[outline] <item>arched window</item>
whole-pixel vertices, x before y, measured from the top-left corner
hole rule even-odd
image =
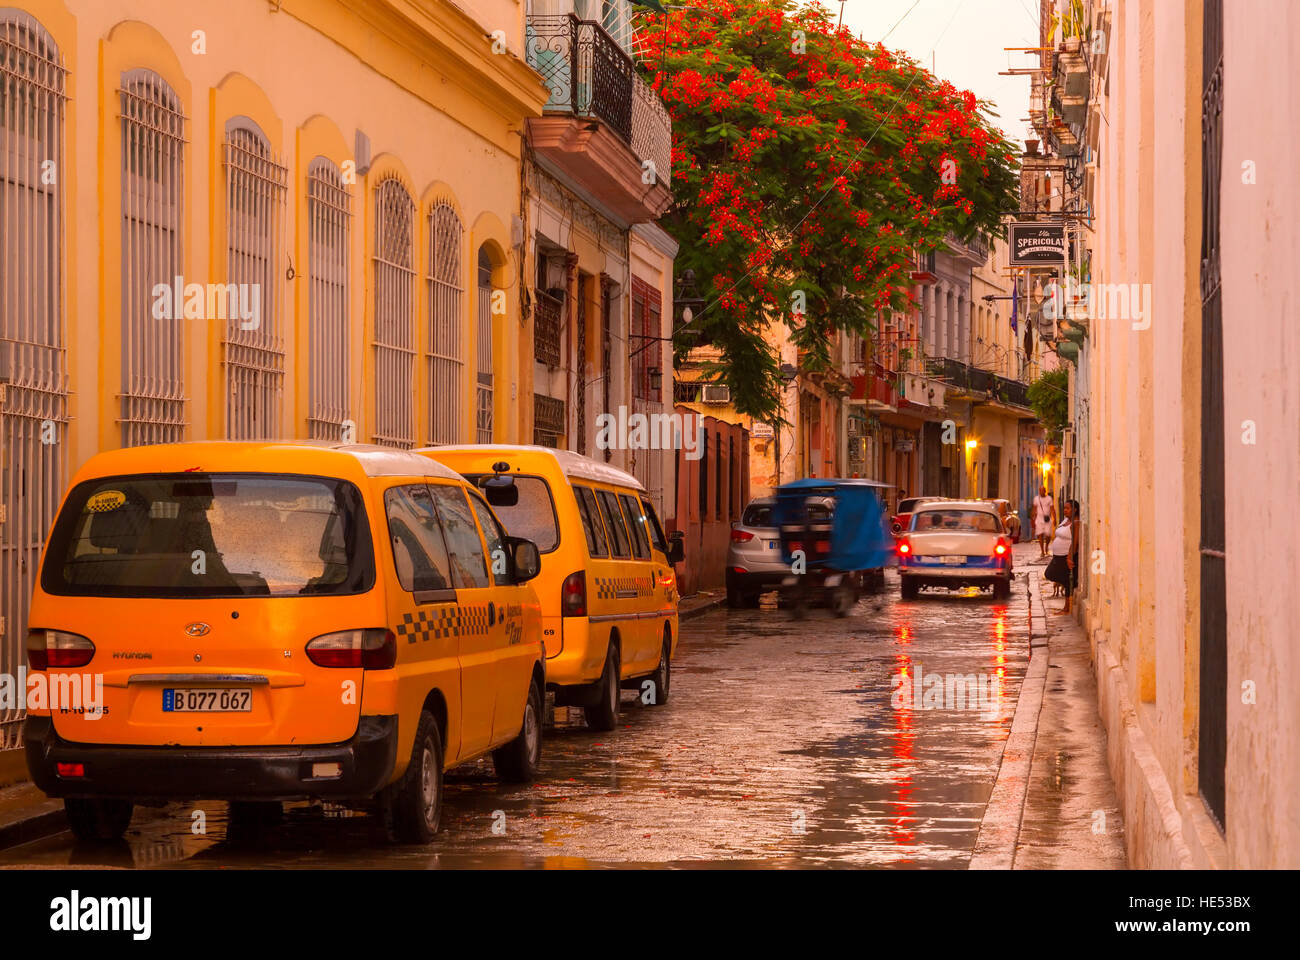
[[[121,425],[123,446],[181,441],[184,424],[183,169],[186,118],[178,96],[160,75],[147,69],[124,72],[119,93],[122,143],[121,194],[121,314],[122,336]],[[179,276],[182,290],[174,288]]]
[[[444,200],[432,205],[428,216],[429,256],[427,283],[428,314],[427,353],[429,444],[463,442],[462,417],[464,403],[462,334],[463,324],[464,284],[462,273],[463,226],[453,207]]]
[[[348,317],[348,290],[350,235],[350,198],[338,167],[325,157],[318,156],[309,164],[307,185],[307,214],[309,234],[308,366],[309,390],[308,435],[313,439],[338,440],[342,438],[343,422],[349,418],[348,387],[349,356]]]
[[[492,309],[493,291],[492,276],[493,264],[488,248],[485,243],[479,248],[478,259],[477,359],[476,415],[476,437],[478,443],[489,443],[493,442],[494,396],[492,323]]]
[[[0,9],[0,383],[0,538],[0,674],[16,675],[23,663],[28,609],[43,540],[51,524],[65,484],[67,399],[64,232],[64,154],[66,74],[58,48],[47,31],[29,13]],[[18,705],[0,707],[0,750],[18,746],[24,710]]]
[[[414,445],[414,333],[415,275],[412,244],[415,207],[409,193],[399,180],[390,177],[381,181],[375,191],[374,275],[375,357],[374,379],[375,399],[375,421],[371,432],[375,443],[410,449]]]
[[[227,288],[209,307],[208,322],[223,322],[228,439],[260,439],[277,435],[284,377],[284,347],[281,331],[280,305],[281,245],[288,170],[276,160],[262,131],[247,116],[230,119],[226,128],[224,165],[226,184],[227,254]]]

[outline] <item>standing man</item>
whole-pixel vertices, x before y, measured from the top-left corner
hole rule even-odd
[[[1053,500],[1044,484],[1038,496],[1033,500],[1033,530],[1040,547],[1040,558],[1048,556],[1048,542],[1053,533],[1056,513]]]

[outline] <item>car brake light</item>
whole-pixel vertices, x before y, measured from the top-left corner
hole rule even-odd
[[[1000,556],[1006,554],[1009,546],[1008,542],[1005,539],[1000,537],[995,546],[995,553]]]
[[[561,592],[561,609],[563,617],[587,616],[585,571],[579,570],[567,576],[562,585]]]
[[[732,542],[747,542],[753,539],[754,535],[748,531],[733,529],[731,532],[730,537]]]
[[[339,631],[316,637],[306,645],[306,652],[310,660],[317,666],[332,668],[389,669],[395,665],[397,650],[395,633],[384,628],[370,628]]]
[[[910,554],[911,550],[910,543],[907,539],[901,539],[897,546],[898,553],[904,555]]]
[[[84,666],[90,662],[95,653],[95,646],[88,638],[76,634],[54,630],[35,629],[28,632],[26,648],[30,667],[35,670],[45,670],[53,668],[74,668]]]

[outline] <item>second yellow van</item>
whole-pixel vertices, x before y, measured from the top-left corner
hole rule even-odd
[[[618,723],[621,689],[634,688],[644,704],[660,706],[668,701],[678,631],[677,584],[673,563],[682,560],[681,534],[666,537],[652,502],[641,483],[629,473],[573,452],[531,445],[469,445],[429,447],[418,451],[461,474],[481,489],[511,535],[534,541],[541,556],[541,571],[534,583],[541,604],[547,687],[554,691],[557,706],[582,706],[588,727],[610,731]]]

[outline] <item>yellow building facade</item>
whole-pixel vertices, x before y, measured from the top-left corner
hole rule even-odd
[[[276,437],[340,439],[407,447],[436,442],[531,440],[533,407],[520,371],[531,377],[531,332],[522,321],[521,150],[526,118],[540,116],[550,92],[524,60],[525,12],[518,0],[478,0],[469,8],[445,1],[233,0],[0,0],[0,671],[14,672],[22,661],[26,606],[45,534],[70,472],[99,450],[158,441]],[[0,749],[16,745],[20,711],[0,710]]]

